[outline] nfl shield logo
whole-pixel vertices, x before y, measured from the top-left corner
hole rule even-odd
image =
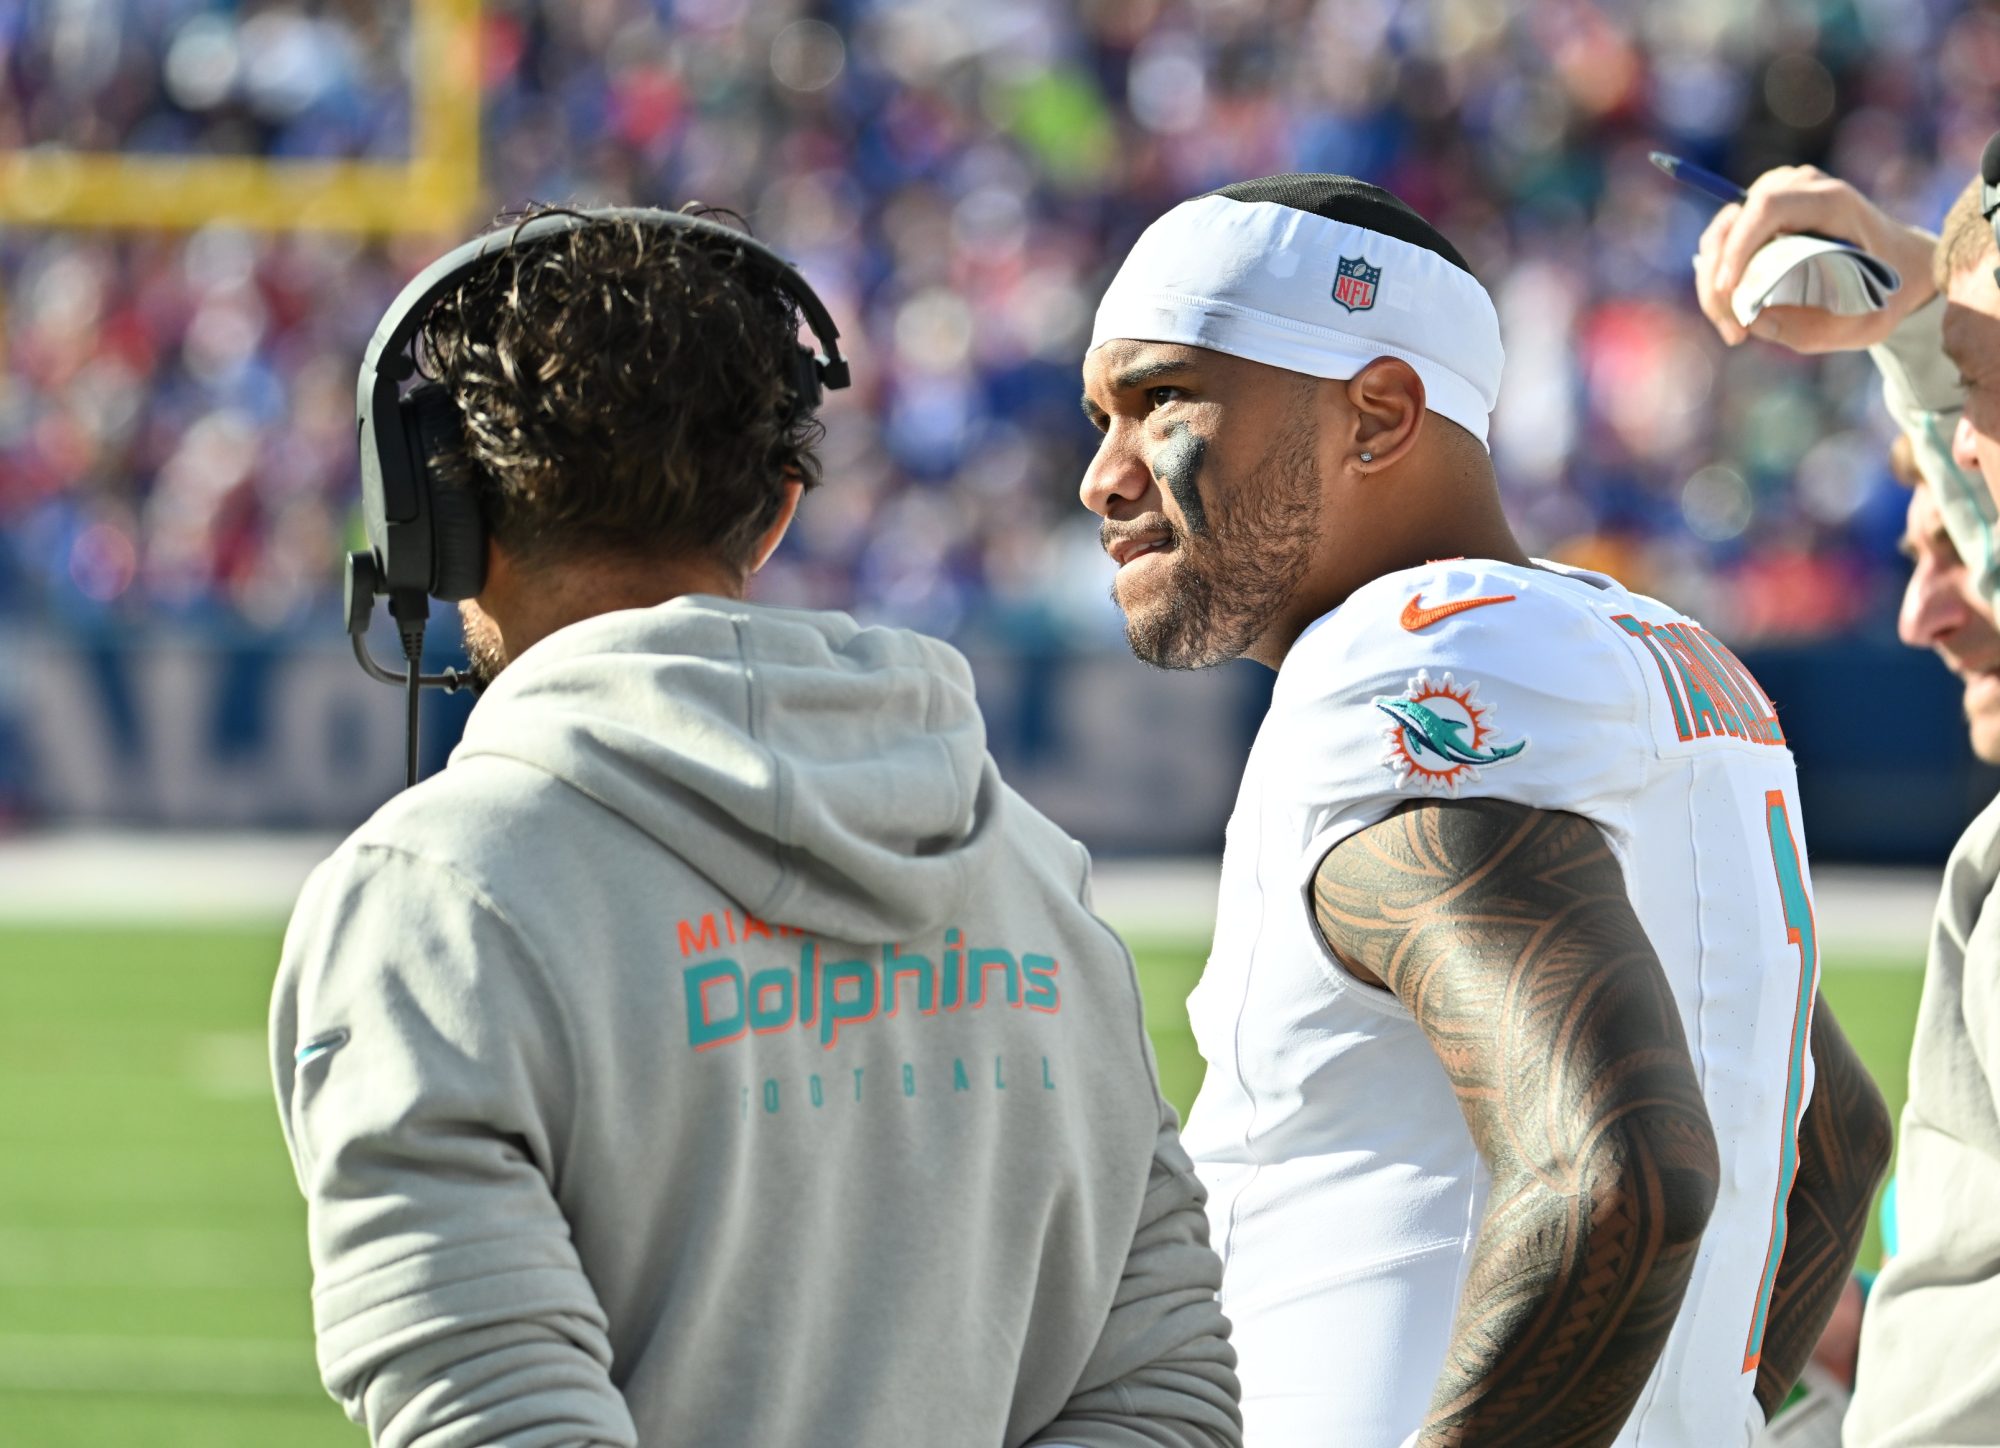
[[[1332,295],[1334,301],[1352,313],[1370,309],[1375,305],[1377,287],[1383,269],[1369,266],[1364,259],[1341,258],[1338,265],[1337,276]]]

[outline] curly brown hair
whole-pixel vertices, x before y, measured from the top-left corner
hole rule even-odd
[[[1982,180],[1976,175],[1949,209],[1934,255],[1934,280],[1939,291],[1944,293],[1959,275],[1991,260],[1996,250],[1994,230],[1982,212]]]
[[[799,325],[796,303],[763,269],[710,230],[598,218],[576,229],[506,248],[430,305],[420,334],[423,371],[445,387],[461,411],[464,446],[431,456],[433,470],[468,469],[490,535],[523,562],[538,563],[609,553],[627,556],[708,554],[734,566],[747,566],[757,540],[778,516],[787,479],[818,483],[821,424],[794,404],[794,361]],[[505,220],[510,227],[565,208],[540,208]]]

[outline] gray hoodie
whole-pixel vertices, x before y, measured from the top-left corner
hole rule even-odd
[[[964,659],[937,641],[818,614],[696,597],[574,624],[522,654],[480,701],[448,770],[385,806],[314,873],[292,919],[273,1005],[273,1055],[282,1125],[308,1205],[319,1361],[326,1386],[382,1445],[750,1445],[754,1448],[957,1448],[1238,1444],[1237,1389],[1198,1186],[1157,1087],[1130,956],[1087,906],[1085,852],[1001,782],[988,755]]]
[[[2000,1443],[2000,1057],[2000,905],[1994,896],[2000,877],[2000,801],[1993,802],[1967,829],[1948,861],[1932,932],[1911,1056],[1908,1099],[1901,1119],[1897,1194],[1898,1252],[1886,1262],[1863,1317],[1854,1399],[1846,1419],[1843,1440],[1850,1448],[1949,1448]]]

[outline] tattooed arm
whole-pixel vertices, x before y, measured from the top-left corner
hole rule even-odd
[[[1802,1372],[1848,1280],[1860,1248],[1876,1186],[1887,1169],[1891,1146],[1891,1124],[1885,1102],[1821,997],[1816,1001],[1811,1036],[1816,1082],[1798,1134],[1799,1168],[1787,1205],[1785,1245],[1775,1283],[1756,1382],[1756,1396],[1767,1418],[1783,1401]]]
[[[1622,873],[1597,827],[1582,818],[1493,800],[1417,803],[1337,845],[1319,866],[1314,887],[1317,921],[1330,946],[1357,976],[1387,985],[1409,1009],[1443,1063],[1493,1185],[1420,1446],[1596,1448],[1614,1441],[1673,1326],[1718,1185],[1718,1153],[1671,991],[1627,896]]]

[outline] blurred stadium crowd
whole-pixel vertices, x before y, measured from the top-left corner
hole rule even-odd
[[[1498,299],[1509,355],[1495,448],[1517,521],[1531,546],[1614,571],[1748,643],[1886,626],[1902,504],[1883,463],[1887,428],[1864,357],[1811,365],[1764,348],[1721,349],[1693,307],[1689,260],[1710,208],[1644,164],[1655,145],[1746,180],[1775,163],[1818,162],[1904,216],[1934,224],[1975,162],[2000,96],[2000,11],[1933,0],[1268,0],[487,0],[483,24],[484,185],[489,212],[528,200],[730,206],[801,265],[841,319],[858,383],[828,410],[827,485],[765,577],[761,594],[1023,647],[1117,634],[1092,527],[1073,494],[1093,437],[1076,410],[1078,360],[1106,267],[1164,207],[1229,180],[1286,170],[1348,171],[1389,185],[1453,235]],[[454,238],[92,233],[0,230],[0,619],[119,624],[143,615],[227,630],[334,627],[338,552],[354,526],[353,374],[373,323],[402,281]],[[0,8],[0,147],[395,158],[408,149],[407,7],[362,0],[28,0]]]

